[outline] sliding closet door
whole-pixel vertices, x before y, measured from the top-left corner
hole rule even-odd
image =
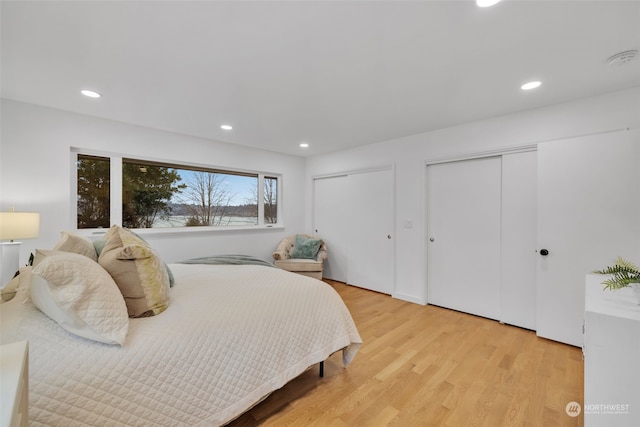
[[[323,277],[347,283],[347,255],[349,239],[348,237],[350,213],[347,207],[350,201],[350,197],[347,183],[348,175],[314,179],[314,231],[327,243],[329,256],[326,262]]]
[[[314,230],[327,242],[329,255],[324,277],[383,293],[392,294],[394,286],[394,270],[393,211],[394,202],[393,191],[393,169],[388,169],[349,173],[341,176],[314,179]]]
[[[509,324],[533,330],[536,330],[536,304],[537,232],[537,209],[536,200],[537,152],[531,151],[502,155],[502,219],[501,242],[501,276],[500,321]]]
[[[391,169],[349,175],[348,182],[350,195],[349,206],[349,223],[348,266],[347,283],[379,292],[389,294],[393,292],[393,257],[394,253],[393,238],[393,173]]]
[[[501,196],[501,157],[493,157],[431,165],[427,166],[427,189],[428,211],[427,219],[428,241],[427,245],[428,271],[428,303],[498,320],[500,311],[500,260]]]

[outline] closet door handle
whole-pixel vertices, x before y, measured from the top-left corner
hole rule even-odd
[[[545,256],[547,256],[549,253],[550,252],[546,249],[541,249],[540,251],[540,255]]]

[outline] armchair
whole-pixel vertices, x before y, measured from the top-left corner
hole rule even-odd
[[[322,240],[317,253],[313,258],[292,258],[291,255],[296,243],[296,236],[301,236],[307,239],[319,239],[319,237],[305,234],[294,235],[288,236],[281,240],[273,254],[276,266],[282,269],[315,278],[321,280],[323,272],[324,261],[328,256],[327,246]]]

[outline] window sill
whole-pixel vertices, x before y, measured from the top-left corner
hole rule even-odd
[[[258,232],[270,230],[282,230],[285,228],[283,224],[273,224],[271,225],[248,226],[210,227],[186,227],[164,228],[157,228],[131,229],[137,234],[143,237],[168,237],[179,236],[183,237],[190,236],[200,236],[221,233],[235,233],[239,234],[249,232]],[[107,233],[108,229],[79,229],[75,231],[81,235],[91,238],[99,238]]]

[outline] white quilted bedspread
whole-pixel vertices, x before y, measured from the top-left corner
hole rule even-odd
[[[71,335],[21,297],[0,305],[2,344],[28,339],[30,355],[30,425],[72,426],[77,425],[102,426],[211,426],[222,425],[238,416],[262,398],[339,349],[343,349],[343,360],[347,365],[358,350],[361,340],[349,312],[338,294],[328,285],[314,279],[263,266],[199,265],[171,264],[176,280],[168,310],[155,317],[130,320],[129,331],[123,347],[103,344]]]

